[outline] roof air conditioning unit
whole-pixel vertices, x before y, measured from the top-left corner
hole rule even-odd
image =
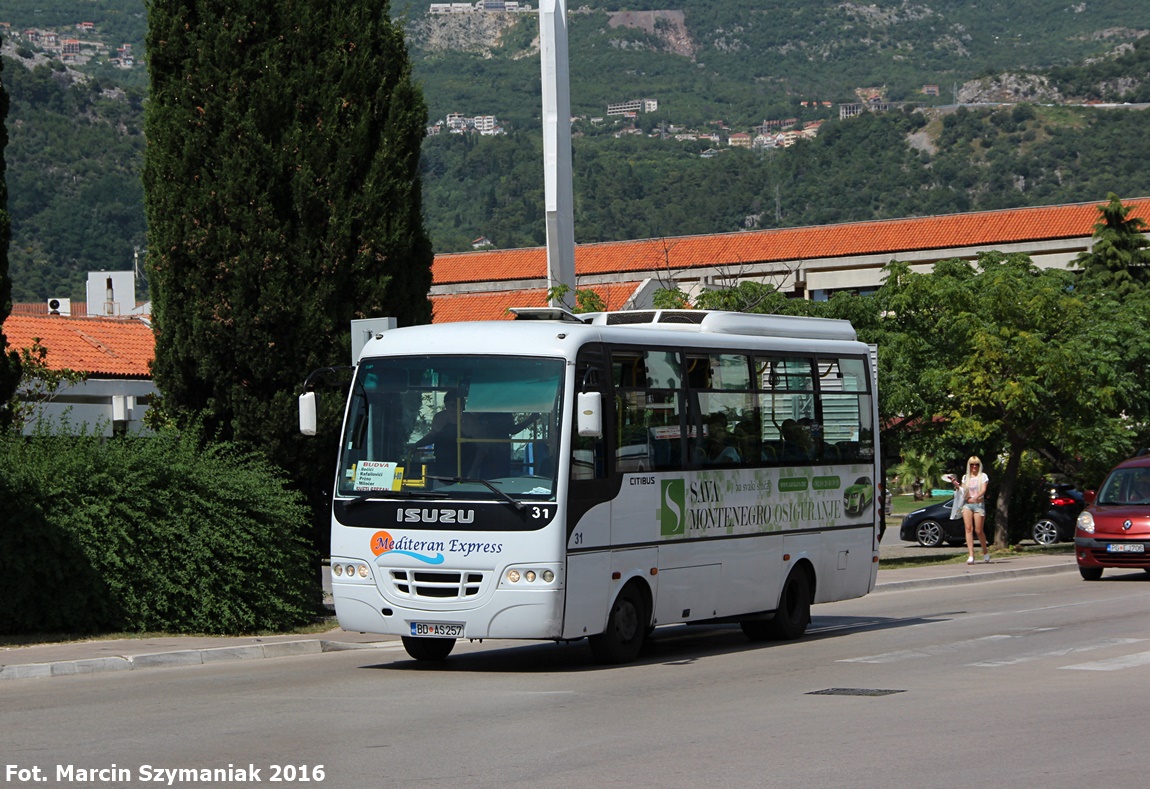
[[[47,300],[48,311],[50,315],[54,315],[71,316],[71,305],[70,298],[62,298],[54,297]]]

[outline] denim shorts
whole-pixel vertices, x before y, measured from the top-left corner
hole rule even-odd
[[[977,503],[968,503],[970,502],[962,504],[962,509],[971,511],[974,513],[985,516],[985,508],[984,503],[979,502]]]

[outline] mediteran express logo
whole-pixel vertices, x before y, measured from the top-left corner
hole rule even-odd
[[[660,504],[659,514],[660,520],[660,533],[664,536],[681,535],[685,533],[686,503],[686,494],[685,483],[683,479],[666,479],[661,481]]]
[[[416,550],[425,544],[421,541],[413,541],[406,537],[401,538],[398,542],[392,538],[389,532],[380,530],[371,537],[371,549],[373,554],[378,557],[386,553],[395,553],[408,556],[423,562],[435,565],[442,564],[445,559],[443,552],[438,552],[433,556],[420,553]]]

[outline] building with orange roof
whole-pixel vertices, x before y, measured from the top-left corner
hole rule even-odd
[[[576,288],[594,290],[611,310],[651,307],[653,295],[660,289],[679,289],[692,297],[711,287],[731,287],[748,280],[771,284],[791,296],[823,301],[837,291],[872,292],[882,284],[884,266],[893,259],[909,263],[914,270],[926,272],[938,261],[953,258],[975,260],[979,254],[991,251],[1028,253],[1038,266],[1070,268],[1078,254],[1091,250],[1093,230],[1105,201],[830,225],[576,245]],[[512,317],[505,311],[512,306],[540,306],[546,303],[547,268],[545,247],[439,254],[434,259],[431,297],[435,322]],[[1123,201],[1133,208],[1132,214],[1150,222],[1150,197]]]
[[[86,424],[88,431],[98,430],[107,435],[143,430],[143,417],[157,392],[151,380],[150,364],[154,356],[154,335],[145,315],[105,317],[110,304],[118,310],[118,302],[111,302],[109,272],[92,274],[104,289],[89,289],[89,299],[97,298],[96,303],[76,304],[54,299],[43,305],[16,305],[2,326],[10,348],[30,351],[37,345],[45,349],[44,363],[50,370],[69,370],[87,374],[87,380],[74,385],[65,385],[39,406],[33,422],[25,427],[25,433],[34,431],[38,420],[59,424],[64,421],[76,428]],[[134,286],[122,288],[127,304],[134,305]],[[37,399],[25,389],[22,394],[29,400]]]

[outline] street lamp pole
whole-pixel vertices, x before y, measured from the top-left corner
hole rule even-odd
[[[542,85],[542,113],[544,152],[545,203],[548,274],[549,289],[564,286],[573,293],[576,285],[573,221],[573,200],[566,0],[541,0],[539,11]],[[560,300],[553,298],[550,306],[560,306]]]

